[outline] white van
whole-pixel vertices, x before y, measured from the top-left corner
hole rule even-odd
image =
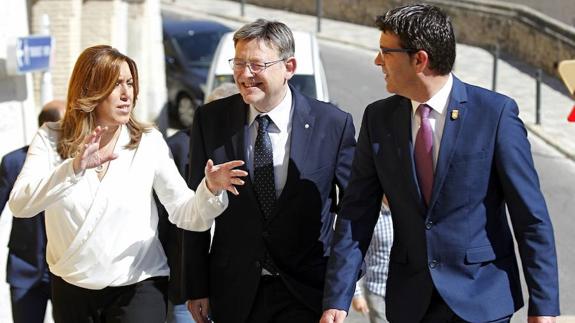
[[[329,97],[326,78],[322,63],[320,59],[318,43],[315,35],[307,32],[297,32],[293,32],[295,44],[295,57],[297,61],[297,65],[296,72],[289,82],[293,86],[300,91],[310,97],[327,102],[329,101]],[[235,52],[233,40],[233,32],[229,32],[222,37],[216,50],[208,75],[205,93],[209,94],[219,85],[226,82],[234,83],[233,72],[229,65],[228,60],[234,58]]]

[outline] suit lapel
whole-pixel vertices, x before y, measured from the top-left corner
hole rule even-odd
[[[314,131],[315,117],[310,106],[300,93],[290,87],[293,95],[293,109],[290,145],[290,153],[286,183],[276,203],[276,209],[272,217],[276,215],[281,208],[283,203],[287,201],[291,192],[297,184],[301,174],[305,169],[307,153],[309,148],[312,135]]]
[[[446,118],[439,152],[435,170],[434,182],[430,207],[432,208],[437,198],[439,192],[447,174],[448,167],[452,158],[457,142],[458,136],[465,120],[466,112],[465,102],[467,101],[467,96],[465,86],[461,81],[454,76],[453,79],[453,87],[447,109],[446,114]],[[455,114],[453,110],[459,110]],[[457,115],[457,117],[451,117]]]
[[[304,98],[297,92],[293,91],[294,97],[292,123],[290,150],[290,163],[294,163],[298,170],[302,172],[304,168],[310,141],[314,130],[315,116],[311,113],[312,109]],[[288,171],[288,181],[290,177],[290,175]]]
[[[228,129],[238,129],[232,135],[231,139],[226,146],[226,152],[230,159],[237,159],[246,160],[246,142],[248,125],[246,120],[249,109],[248,105],[244,103],[240,95],[237,98],[237,103],[230,106],[230,112],[227,116]]]
[[[230,160],[243,160],[246,164],[245,164],[239,168],[249,172],[247,167],[247,162],[246,148],[248,144],[249,137],[248,133],[249,129],[249,124],[247,124],[247,118],[249,111],[249,106],[243,101],[242,97],[238,93],[237,98],[238,102],[230,105],[230,112],[227,120],[229,128],[227,129],[238,129],[232,135],[230,141],[227,142],[225,147],[227,155],[230,157]],[[253,187],[250,174],[244,178],[245,184],[239,188],[241,195],[245,194],[247,198],[251,198],[256,205],[259,205]]]
[[[419,204],[423,213],[425,209],[418,187],[414,161],[412,156],[413,146],[413,142],[411,138],[411,123],[412,109],[410,100],[404,98],[401,100],[400,107],[394,112],[393,129],[398,156],[405,177],[408,181],[408,189],[411,193],[413,197]]]

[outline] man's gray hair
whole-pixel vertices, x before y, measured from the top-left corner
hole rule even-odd
[[[235,32],[233,39],[236,46],[239,40],[250,40],[254,39],[259,40],[263,40],[266,44],[268,46],[272,48],[277,48],[281,59],[286,59],[295,55],[295,47],[293,35],[289,27],[283,23],[278,21],[273,21],[262,19],[260,18],[253,22],[245,25]]]

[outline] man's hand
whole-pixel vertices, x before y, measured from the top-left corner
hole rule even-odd
[[[529,316],[528,319],[528,323],[556,323],[556,317],[550,316]]]
[[[188,300],[187,305],[189,311],[192,315],[193,319],[198,323],[209,323],[212,321],[208,318],[209,310],[209,298],[200,298],[202,299]]]
[[[325,311],[324,311],[322,316],[320,320],[320,323],[343,323],[347,315],[347,312],[342,310],[333,309],[329,309]]]
[[[362,296],[361,295],[357,296],[354,296],[352,300],[352,306],[354,310],[361,313],[365,315],[370,312],[369,311],[369,310],[366,299]]]
[[[236,160],[217,165],[214,165],[211,159],[207,161],[205,169],[206,184],[208,188],[214,195],[218,195],[222,190],[226,190],[235,195],[239,194],[235,186],[236,185],[243,185],[244,181],[238,177],[244,177],[248,175],[246,171],[234,168],[238,167],[244,164],[244,162],[240,160]]]

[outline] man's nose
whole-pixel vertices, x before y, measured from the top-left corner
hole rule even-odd
[[[378,66],[382,66],[384,62],[383,58],[380,56],[382,56],[380,52],[378,50],[378,52],[375,57],[374,62],[374,64]]]

